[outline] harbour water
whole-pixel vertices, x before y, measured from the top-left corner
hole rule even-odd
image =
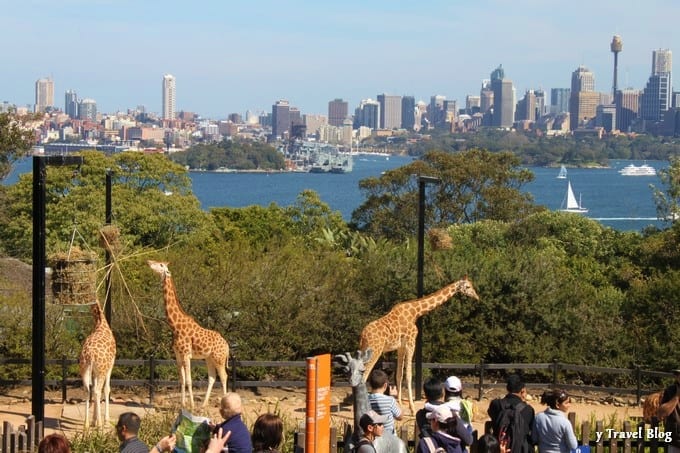
[[[368,177],[377,177],[384,171],[408,164],[413,158],[401,156],[361,155],[354,157],[353,172],[342,174],[286,173],[226,173],[190,172],[193,192],[206,210],[213,207],[242,207],[252,205],[268,206],[271,202],[283,207],[294,204],[298,195],[305,189],[314,190],[323,202],[341,213],[345,221],[350,219],[352,211],[361,205],[363,198],[358,186],[359,181]],[[667,227],[669,223],[657,221],[651,185],[661,188],[659,176],[622,176],[617,171],[631,163],[641,165],[643,161],[611,160],[610,168],[594,169],[569,168],[567,179],[557,179],[559,168],[530,167],[536,178],[523,189],[532,194],[536,203],[553,210],[559,210],[566,194],[568,180],[571,184],[576,196],[589,211],[584,215],[620,231],[639,231],[647,225]],[[31,171],[31,158],[18,163],[3,184],[14,184],[19,174]],[[667,161],[646,161],[657,170],[669,166]]]

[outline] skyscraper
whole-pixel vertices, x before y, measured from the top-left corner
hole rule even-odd
[[[571,91],[569,88],[551,88],[551,94],[550,113],[561,113],[569,111],[569,106]]]
[[[595,84],[594,75],[589,69],[581,65],[572,73],[571,84],[571,90],[569,110],[570,114],[570,126],[572,130],[585,125],[596,116],[596,108],[600,100],[599,94],[594,91]]]
[[[416,107],[415,98],[412,96],[403,96],[401,102],[401,126],[402,128],[410,131],[414,130],[415,126],[416,116]]]
[[[97,110],[96,101],[90,98],[86,98],[79,101],[78,112],[78,119],[90,121],[95,122],[97,121]]]
[[[36,81],[35,86],[35,112],[45,112],[48,107],[54,107],[54,83],[51,78],[41,78]]]
[[[615,104],[617,109],[616,113],[617,121],[617,129],[626,132],[628,132],[632,123],[638,118],[640,92],[638,90],[624,89],[617,92]]]
[[[355,120],[354,124],[355,128],[363,127],[367,127],[371,129],[379,129],[380,119],[380,103],[371,99],[366,99],[361,101],[355,112]]]
[[[622,50],[622,41],[620,36],[614,34],[610,47],[611,51],[614,55],[614,65],[613,82],[612,95],[615,101],[617,89],[617,83],[618,61],[618,55]]]
[[[328,123],[333,126],[342,127],[344,121],[348,115],[348,102],[338,98],[328,102]]]
[[[652,73],[645,87],[640,100],[640,111],[642,120],[654,122],[660,121],[663,117],[665,111],[672,107],[672,54],[670,50],[666,49],[653,50],[652,67]]]
[[[272,107],[272,139],[285,139],[290,132],[291,123],[290,114],[290,106],[288,100],[278,100]]]
[[[64,111],[70,118],[74,119],[78,117],[78,100],[76,92],[73,90],[67,90],[65,93],[65,106]]]
[[[381,94],[376,97],[380,105],[380,129],[397,129],[401,127],[401,96],[393,95]]]
[[[493,106],[492,126],[508,128],[513,126],[514,121],[515,103],[514,88],[511,80],[505,78],[504,71],[501,64],[491,74],[491,88],[493,92],[494,108]]]
[[[163,75],[162,94],[162,118],[166,120],[171,120],[175,119],[176,109],[176,84],[175,77],[169,74]]]

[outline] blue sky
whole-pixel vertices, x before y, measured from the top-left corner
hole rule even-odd
[[[223,118],[233,112],[269,110],[277,99],[286,99],[305,113],[327,113],[327,101],[340,96],[349,102],[351,112],[361,99],[374,98],[380,93],[411,95],[428,102],[430,95],[440,94],[464,104],[466,94],[478,94],[482,79],[488,78],[492,70],[502,63],[506,77],[513,81],[519,98],[528,89],[569,87],[571,74],[581,63],[594,72],[597,91],[611,91],[614,59],[608,47],[614,34],[622,35],[624,49],[619,56],[619,87],[643,88],[651,70],[652,50],[667,47],[680,59],[680,34],[672,30],[680,12],[678,0],[572,0],[566,3],[543,0],[439,0],[416,2],[372,0],[333,2],[300,0],[235,2],[224,1],[90,0],[23,0],[3,9],[0,25],[3,64],[0,73],[0,100],[20,105],[34,103],[34,83],[38,78],[51,76],[55,84],[55,104],[63,109],[64,91],[74,88],[80,98],[95,98],[100,112],[113,112],[144,105],[148,111],[160,112],[162,75],[169,73],[177,78],[177,110],[193,111],[212,118]]]

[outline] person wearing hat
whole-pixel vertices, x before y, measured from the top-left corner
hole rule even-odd
[[[469,400],[462,398],[462,392],[463,386],[461,380],[456,376],[451,376],[446,379],[444,386],[445,394],[445,402],[463,421],[467,429],[472,433],[472,418],[473,420],[472,404]]]
[[[664,429],[671,432],[671,442],[668,448],[668,453],[680,453],[680,369],[676,369],[672,371],[674,378],[674,383],[666,387],[661,398],[659,407],[657,413],[657,417],[664,420]]]
[[[373,442],[376,438],[382,436],[384,429],[384,425],[387,419],[385,416],[379,414],[373,410],[369,410],[360,417],[359,425],[363,432],[363,436],[359,441],[355,451],[358,453],[375,453],[376,451]]]
[[[472,444],[473,440],[471,433],[467,430],[462,421],[451,409],[448,405],[442,404],[433,408],[426,416],[431,425],[431,435],[423,437],[419,442],[416,449],[416,453],[431,453],[441,448],[448,453],[462,453],[465,446]]]

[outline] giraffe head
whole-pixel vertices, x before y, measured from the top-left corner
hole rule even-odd
[[[169,263],[149,260],[147,262],[151,269],[155,272],[159,274],[163,279],[171,276],[168,266]]]
[[[479,297],[476,292],[472,284],[468,279],[467,274],[464,278],[457,282],[457,292],[472,298],[479,301]]]
[[[372,355],[372,349],[369,348],[364,351],[358,350],[356,358],[352,357],[351,353],[347,352],[347,353],[335,356],[335,361],[340,367],[343,372],[347,374],[350,385],[353,387],[360,385],[363,381],[363,375],[366,368],[366,363],[369,362]]]

